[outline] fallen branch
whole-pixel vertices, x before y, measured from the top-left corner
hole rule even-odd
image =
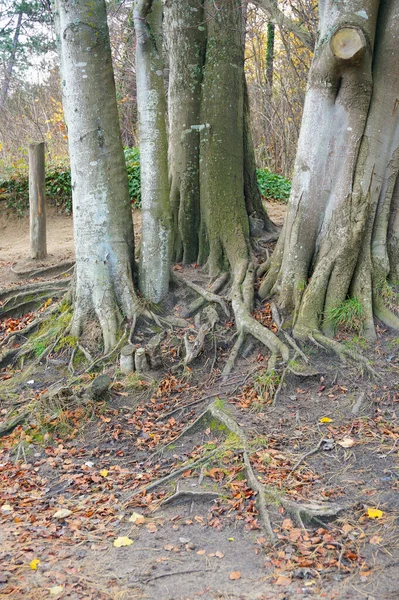
[[[332,440],[322,438],[317,445],[317,446],[302,456],[288,474],[290,475],[295,471],[306,458],[318,452],[323,444],[329,445],[327,446],[330,448],[334,447],[331,445],[333,444]]]

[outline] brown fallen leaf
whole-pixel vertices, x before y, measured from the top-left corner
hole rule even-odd
[[[375,545],[380,545],[383,540],[384,539],[380,536],[376,535],[370,538],[370,544]]]
[[[231,580],[237,580],[241,578],[241,572],[237,571],[234,571],[230,573],[229,578]]]
[[[221,559],[224,557],[224,553],[220,551],[216,551],[215,554],[215,556]]]
[[[343,438],[342,440],[337,442],[337,444],[344,448],[349,448],[355,445],[355,440],[351,438]]]
[[[287,577],[280,575],[277,579],[275,583],[276,585],[283,586],[287,586],[291,584],[291,579]]]

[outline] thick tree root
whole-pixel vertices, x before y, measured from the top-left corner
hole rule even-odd
[[[24,299],[28,296],[44,294],[50,293],[49,294],[48,298],[52,292],[60,289],[63,290],[68,287],[71,278],[66,278],[61,280],[51,280],[51,281],[28,284],[21,286],[0,290],[0,301],[3,302],[14,300],[20,301]]]
[[[206,297],[198,291],[197,292],[200,297],[193,301],[187,308],[183,313],[184,318],[190,317],[203,307],[208,301]],[[207,292],[214,295],[218,294],[222,290],[226,283],[228,279],[228,273],[222,273],[213,283]],[[176,274],[174,271],[173,273],[174,277]]]
[[[289,348],[271,331],[254,319],[251,315],[253,305],[254,293],[254,268],[251,263],[250,265],[245,265],[241,272],[237,273],[233,286],[232,295],[232,305],[236,323],[237,331],[244,336],[250,334],[256,339],[266,346],[271,352],[282,356],[286,362],[289,357]]]
[[[11,433],[16,427],[24,422],[30,413],[30,411],[24,411],[12,419],[6,422],[0,426],[0,438],[5,436]]]
[[[191,463],[187,463],[183,466],[173,471],[167,475],[144,487],[134,491],[133,493],[128,495],[127,498],[129,502],[134,498],[138,496],[147,494],[152,491],[158,487],[175,479],[181,475],[188,470],[192,469],[207,462],[215,455],[217,451],[212,451],[214,452],[209,453],[197,460]]]
[[[206,491],[200,491],[198,492],[187,490],[176,491],[172,496],[170,496],[161,503],[161,507],[162,506],[186,502],[215,500],[219,498],[220,495],[216,492]]]
[[[21,271],[23,270],[18,270],[11,267],[12,272],[19,277],[23,278],[27,278],[34,279],[38,277],[53,276],[61,276],[70,272],[73,268],[75,264],[75,261],[62,261],[56,265],[49,266],[36,269]]]
[[[172,277],[181,285],[185,285],[194,291],[202,297],[206,302],[218,304],[222,309],[225,314],[229,319],[230,313],[226,303],[220,296],[210,291],[204,289],[179,275],[174,271],[172,271]],[[187,312],[186,312],[184,316],[187,316]]]
[[[192,363],[196,359],[203,349],[204,347],[207,334],[214,330],[215,326],[219,319],[218,312],[211,306],[203,310],[202,314],[205,318],[205,322],[201,324],[195,341],[192,345],[188,340],[187,335],[184,336],[184,340],[186,352],[186,356],[183,364],[186,366]]]
[[[257,503],[261,525],[271,542],[275,540],[275,535],[270,521],[269,506],[282,506],[293,518],[300,527],[304,528],[304,523],[315,521],[326,526],[322,519],[334,519],[345,507],[335,504],[310,504],[300,505],[283,497],[281,493],[261,484],[251,464],[250,457],[249,444],[245,433],[234,418],[219,406],[220,402],[212,402],[203,413],[172,442],[154,454],[152,458],[167,450],[171,446],[175,447],[183,438],[210,426],[224,432],[232,434],[236,439],[238,448],[242,451],[244,468],[246,472],[248,484],[257,494]],[[157,486],[177,476],[189,468],[194,468],[198,462],[186,466],[155,482]],[[208,459],[220,451],[219,449],[207,457]],[[144,490],[136,492],[135,496]],[[145,490],[150,491],[148,486]]]
[[[315,342],[324,349],[329,350],[336,354],[342,362],[346,362],[345,358],[346,356],[350,358],[354,361],[361,364],[373,378],[381,378],[381,375],[376,372],[371,366],[369,362],[365,357],[351,349],[344,346],[338,342],[327,337],[318,331],[312,331],[308,338]]]

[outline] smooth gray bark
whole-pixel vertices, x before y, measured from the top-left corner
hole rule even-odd
[[[29,193],[30,215],[30,256],[34,259],[44,259],[47,255],[46,230],[46,200],[45,177],[45,146],[44,142],[34,144],[30,144],[28,151],[29,159]]]
[[[397,33],[399,26],[399,3],[373,0],[338,3],[325,0],[320,3],[320,36],[310,74],[288,214],[285,225],[260,292],[263,298],[275,293],[281,309],[294,314],[295,333],[299,337],[306,337],[310,331],[323,328],[325,333],[333,334],[328,318],[329,310],[339,305],[349,296],[357,296],[365,310],[365,334],[374,338],[373,312],[391,326],[399,327],[398,319],[386,310],[380,291],[387,278],[397,273],[397,259],[393,248],[397,234],[397,180],[399,165],[399,121],[398,110],[399,52]],[[389,232],[392,244],[387,239]]]
[[[68,141],[71,166],[74,228],[76,259],[76,287],[72,334],[77,336],[90,319],[96,316],[100,322],[103,334],[105,351],[109,350],[116,343],[118,327],[123,317],[130,319],[141,309],[133,287],[132,274],[134,263],[134,237],[126,169],[119,125],[105,4],[105,0],[98,0],[93,11],[93,3],[88,0],[78,0],[72,3],[67,0],[57,0],[55,5],[57,33],[60,56],[64,112],[68,130]]]
[[[163,72],[162,49],[162,2],[158,0],[136,0],[134,10],[134,17],[136,36],[136,73],[138,112],[139,116],[142,211],[142,236],[140,254],[140,288],[145,297],[152,302],[158,303],[166,297],[169,287],[171,251],[171,212],[170,208],[167,158],[166,107]]]

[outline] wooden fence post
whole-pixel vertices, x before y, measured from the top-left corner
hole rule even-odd
[[[29,145],[29,191],[30,213],[30,254],[32,259],[44,259],[47,255],[46,232],[46,204],[45,181],[45,145],[43,141],[39,143],[34,143]]]

